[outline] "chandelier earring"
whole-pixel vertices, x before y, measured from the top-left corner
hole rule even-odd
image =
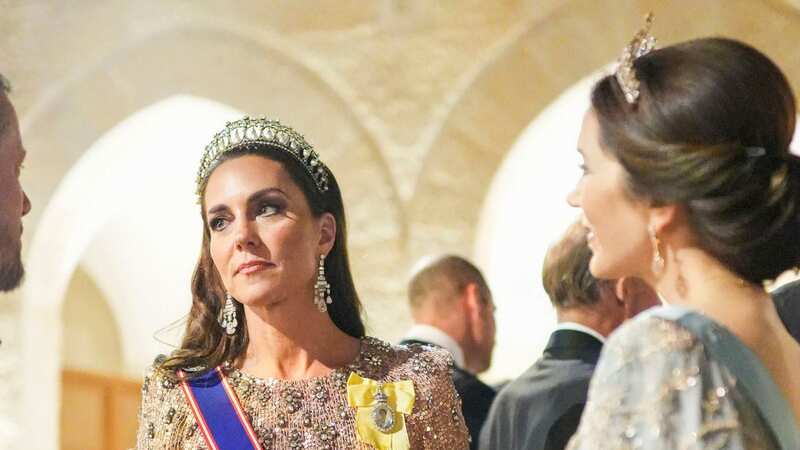
[[[659,275],[663,272],[665,265],[665,261],[660,252],[660,241],[652,225],[649,229],[650,238],[653,249],[653,257],[651,265],[651,270],[655,275]]]
[[[325,269],[324,264],[326,255],[320,255],[317,278],[314,287],[314,302],[320,312],[327,312],[327,305],[332,304],[331,287],[325,276]]]
[[[224,306],[220,311],[218,322],[228,336],[232,336],[236,333],[238,325],[236,306],[235,306],[233,297],[228,293],[226,293],[226,301]]]

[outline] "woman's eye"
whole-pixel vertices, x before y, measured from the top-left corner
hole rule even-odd
[[[225,228],[226,222],[223,218],[213,218],[209,223],[211,230],[216,231],[220,231]]]
[[[583,163],[579,165],[579,167],[583,174],[589,173],[588,172],[588,168],[586,164],[584,163]]]
[[[278,213],[279,212],[279,208],[273,205],[268,204],[264,204],[259,208],[258,213],[259,216],[270,216]]]

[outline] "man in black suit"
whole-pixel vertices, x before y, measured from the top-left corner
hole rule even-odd
[[[478,268],[464,258],[448,255],[439,258],[425,265],[415,273],[409,284],[409,299],[412,315],[416,324],[408,331],[401,344],[426,344],[443,348],[452,355],[455,363],[453,378],[454,385],[462,400],[462,411],[472,438],[471,448],[477,448],[478,436],[496,393],[493,389],[479,380],[475,375],[489,368],[495,337],[494,306],[489,288]]]
[[[641,280],[630,278],[613,281],[596,280],[588,271],[591,254],[586,241],[586,229],[575,223],[557,244],[550,248],[545,258],[543,270],[543,285],[557,313],[558,325],[552,334],[541,358],[524,373],[501,390],[494,403],[480,436],[480,449],[485,450],[559,450],[564,448],[576,430],[585,404],[590,380],[606,337],[625,320],[650,307],[660,303],[657,295]]]
[[[781,319],[790,334],[800,343],[800,280],[795,280],[777,289],[771,293],[775,303],[776,308]]]

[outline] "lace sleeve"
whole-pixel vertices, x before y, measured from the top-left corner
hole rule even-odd
[[[727,370],[708,355],[703,345],[695,336],[675,322],[654,316],[628,322],[615,333],[606,345],[590,386],[587,405],[577,432],[568,446],[569,450],[592,450],[640,448],[645,449],[694,449],[723,448],[733,450],[775,448],[771,435],[750,401],[736,387],[736,381]]]

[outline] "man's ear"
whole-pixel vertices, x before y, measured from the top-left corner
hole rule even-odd
[[[629,319],[633,317],[638,310],[638,296],[637,291],[638,287],[636,283],[638,279],[631,277],[622,277],[613,281],[614,285],[614,291],[616,295],[618,303],[621,307],[624,313],[624,319]]]
[[[623,295],[620,298],[624,305],[626,318],[631,318],[643,311],[653,306],[660,304],[660,300],[656,292],[643,280],[636,277],[625,277],[616,281],[623,286],[621,291]]]
[[[335,244],[336,234],[336,218],[330,213],[325,212],[319,219],[319,234],[318,249],[320,253],[325,255],[329,254]]]
[[[464,305],[465,311],[470,320],[471,326],[477,326],[480,322],[484,306],[481,299],[478,287],[475,283],[470,282],[466,286],[462,294],[462,301]]]
[[[618,279],[617,279],[610,282],[613,288],[613,292],[616,297],[617,301],[622,304],[626,303],[626,298],[628,294],[627,290],[628,288],[626,281],[627,277],[623,277]]]

